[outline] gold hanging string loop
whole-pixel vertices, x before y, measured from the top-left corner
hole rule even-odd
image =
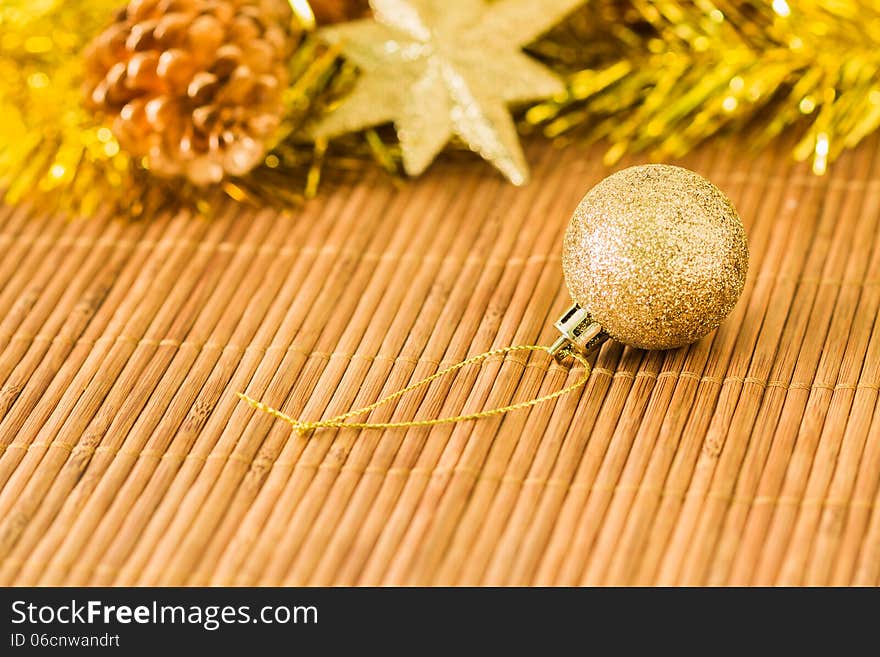
[[[301,436],[319,428],[342,428],[377,429],[423,427],[454,423],[499,415],[512,411],[526,408],[552,400],[575,390],[586,384],[590,376],[591,369],[586,358],[575,350],[567,352],[584,367],[584,374],[578,381],[556,392],[526,401],[478,412],[443,418],[395,422],[345,422],[349,418],[368,413],[380,406],[396,399],[407,393],[466,366],[494,357],[518,351],[541,351],[550,352],[549,347],[534,345],[519,345],[495,349],[472,357],[441,370],[432,375],[387,396],[367,406],[353,410],[326,420],[306,422],[292,418],[282,412],[239,392],[238,396],[255,409],[262,411],[290,424]]]

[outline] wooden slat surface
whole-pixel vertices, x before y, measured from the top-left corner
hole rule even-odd
[[[73,221],[47,209],[26,206],[0,209],[0,584],[877,584],[880,577],[880,413],[876,413],[880,371],[880,178],[878,141],[870,140],[819,178],[789,159],[789,143],[755,155],[730,142],[715,142],[682,162],[713,180],[736,202],[750,235],[751,268],[743,300],[715,335],[685,349],[648,353],[606,343],[585,389],[552,403],[497,418],[429,429],[320,431],[306,439],[236,399],[239,389],[295,416],[312,420],[367,403],[463,358],[502,345],[552,341],[552,322],[568,303],[559,262],[562,232],[581,195],[606,174],[599,148],[528,145],[534,181],[522,190],[510,186],[475,159],[444,160],[401,190],[369,168],[358,184],[328,191],[296,213],[226,207],[211,221],[183,213],[127,223],[106,214]],[[488,361],[372,413],[375,421],[456,414],[551,392],[580,376],[540,355]]]

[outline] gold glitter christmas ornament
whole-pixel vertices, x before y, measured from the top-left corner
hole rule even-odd
[[[694,342],[716,328],[733,309],[743,289],[748,266],[748,249],[744,228],[731,202],[715,185],[687,169],[666,165],[645,165],[628,168],[611,175],[590,190],[575,210],[565,235],[562,262],[567,287],[580,312],[575,321],[568,319],[567,329],[582,325],[590,340],[596,341],[606,336],[635,347],[647,349],[670,349]]]
[[[294,418],[241,392],[238,396],[252,407],[290,424],[301,436],[320,428],[386,429],[434,426],[497,416],[548,402],[584,386],[591,376],[587,353],[609,337],[639,349],[668,349],[689,344],[716,328],[734,307],[743,289],[748,266],[748,250],[744,228],[731,202],[715,185],[689,170],[669,165],[649,165],[627,168],[608,177],[588,192],[575,211],[565,236],[562,263],[567,286],[575,302],[555,324],[562,334],[552,346],[518,345],[497,348],[456,363],[375,402],[328,419],[307,421]],[[569,356],[584,370],[575,382],[555,392],[495,408],[448,417],[387,422],[350,421],[450,373],[491,358],[532,351],[548,353],[560,361]]]

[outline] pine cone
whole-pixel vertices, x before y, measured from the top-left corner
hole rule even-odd
[[[327,25],[356,19],[366,17],[370,12],[370,8],[368,0],[309,0],[309,4],[311,8],[318,25]]]
[[[197,185],[219,182],[225,174],[244,175],[260,162],[279,127],[283,112],[282,95],[289,82],[286,61],[296,42],[289,0],[132,0],[109,27],[92,42],[86,52],[86,92],[89,105],[113,118],[112,128],[121,146],[134,156],[143,159],[151,170],[166,176],[184,175]]]

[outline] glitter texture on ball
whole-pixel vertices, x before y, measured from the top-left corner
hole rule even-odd
[[[586,194],[572,216],[564,239],[563,266],[566,283],[573,300],[586,310],[611,338],[631,346],[646,349],[668,349],[690,344],[714,330],[731,311],[742,293],[748,268],[748,246],[743,225],[732,203],[716,186],[690,170],[670,165],[643,165],[624,169],[604,179]]]

